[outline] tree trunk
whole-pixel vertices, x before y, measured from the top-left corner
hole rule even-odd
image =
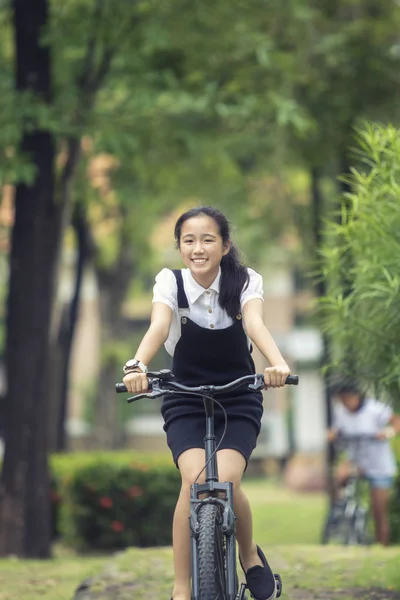
[[[319,263],[320,251],[324,242],[323,229],[323,220],[325,216],[324,200],[320,190],[320,182],[321,174],[319,168],[313,167],[311,170],[311,187],[312,209],[312,224],[315,253],[315,260]],[[332,503],[334,498],[334,488],[333,465],[335,456],[333,444],[329,443],[327,455],[327,485],[330,502]],[[324,378],[326,421],[327,428],[330,428],[332,423],[332,406],[329,382],[327,373]],[[330,351],[328,337],[322,333],[323,345],[323,353],[321,361],[321,367],[329,363]],[[317,296],[320,298],[326,295],[326,281],[321,275],[316,285]]]
[[[7,383],[5,450],[1,482],[0,527],[0,555],[14,554],[18,556],[45,558],[50,557],[50,489],[47,459],[48,443],[48,395],[47,391],[48,373],[49,336],[54,290],[56,260],[62,220],[62,205],[54,203],[54,165],[55,151],[51,134],[45,131],[28,129],[23,138],[22,151],[28,154],[36,170],[36,178],[31,186],[17,185],[15,201],[15,219],[11,240],[9,294],[7,310],[6,367]],[[14,11],[16,42],[16,86],[19,91],[32,90],[48,102],[51,102],[51,70],[49,49],[41,42],[42,27],[47,23],[48,9],[47,0],[14,0]]]
[[[102,449],[115,450],[123,446],[125,438],[121,427],[119,415],[120,411],[119,406],[121,399],[115,392],[116,374],[118,367],[115,363],[115,358],[109,357],[103,363],[100,371],[99,382],[99,389],[96,402],[96,446]],[[122,376],[118,379],[121,380]]]
[[[50,336],[49,382],[47,388],[49,399],[49,414],[48,418],[49,430],[49,451],[57,450],[58,443],[58,433],[60,414],[62,407],[61,390],[64,373],[64,349],[62,341],[66,335],[67,324],[69,319],[68,310],[61,309],[61,315],[56,302],[53,302]],[[61,257],[60,253],[63,233],[69,221],[69,208],[71,201],[71,190],[77,165],[81,154],[80,139],[72,137],[68,140],[67,149],[67,161],[59,179],[56,183],[56,201],[63,207],[59,229],[59,238],[60,242],[57,247],[57,255],[54,260],[58,266]]]
[[[71,359],[74,336],[79,316],[82,284],[85,266],[90,258],[91,253],[86,216],[82,205],[78,203],[75,205],[72,222],[75,232],[77,244],[74,294],[69,305],[65,307],[61,321],[59,334],[58,345],[59,350],[58,355],[59,366],[58,373],[60,385],[58,390],[60,399],[60,407],[58,413],[55,450],[59,452],[66,450],[67,446],[65,423],[67,414],[70,370]]]
[[[106,349],[118,344],[126,338],[124,320],[122,316],[122,308],[125,297],[136,268],[136,262],[131,246],[129,225],[120,232],[120,252],[115,264],[106,271],[98,268],[97,274],[100,293],[100,303],[102,330],[102,347]],[[116,359],[113,351],[104,353],[99,380],[99,388],[96,400],[95,412],[96,426],[96,444],[103,448],[114,449],[121,446],[123,437],[118,417],[119,412],[118,405],[118,398],[115,393],[115,381],[120,365],[116,365]],[[119,378],[121,379],[123,370],[119,370]]]

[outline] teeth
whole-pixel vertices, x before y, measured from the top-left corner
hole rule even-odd
[[[193,262],[198,263],[205,263],[206,261],[206,259],[193,259],[192,258]]]

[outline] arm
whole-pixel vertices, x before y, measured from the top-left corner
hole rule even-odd
[[[162,345],[167,340],[170,328],[172,317],[172,309],[168,306],[160,302],[154,302],[152,310],[151,321],[149,328],[143,338],[136,352],[135,357],[147,365],[154,357]],[[145,392],[148,388],[148,380],[146,374],[139,372],[132,372],[125,375],[123,381],[129,392],[134,393]]]
[[[400,433],[400,415],[396,414],[392,414],[392,416],[390,420],[389,421],[389,426],[390,424],[393,428],[396,434],[399,433]]]
[[[283,358],[276,344],[264,323],[263,312],[263,304],[261,299],[254,298],[247,301],[243,308],[244,323],[248,335],[251,340],[257,347],[269,363],[270,367],[265,368],[264,379],[266,387],[279,387],[284,385],[287,377],[291,372],[286,362]]]
[[[393,413],[388,421],[387,425],[383,429],[379,431],[377,435],[378,439],[389,439],[396,436],[400,431],[400,415],[395,414]]]

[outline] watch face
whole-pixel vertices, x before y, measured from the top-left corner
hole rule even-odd
[[[127,367],[131,367],[138,366],[138,363],[139,361],[135,359],[131,359],[127,361],[125,366]]]

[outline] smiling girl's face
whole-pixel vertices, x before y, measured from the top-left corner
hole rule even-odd
[[[229,252],[230,244],[224,245],[217,223],[212,218],[205,215],[199,215],[199,216],[188,219],[183,223],[179,243],[179,249],[183,262],[190,270],[195,280],[203,287],[208,288],[217,277],[222,257]]]

